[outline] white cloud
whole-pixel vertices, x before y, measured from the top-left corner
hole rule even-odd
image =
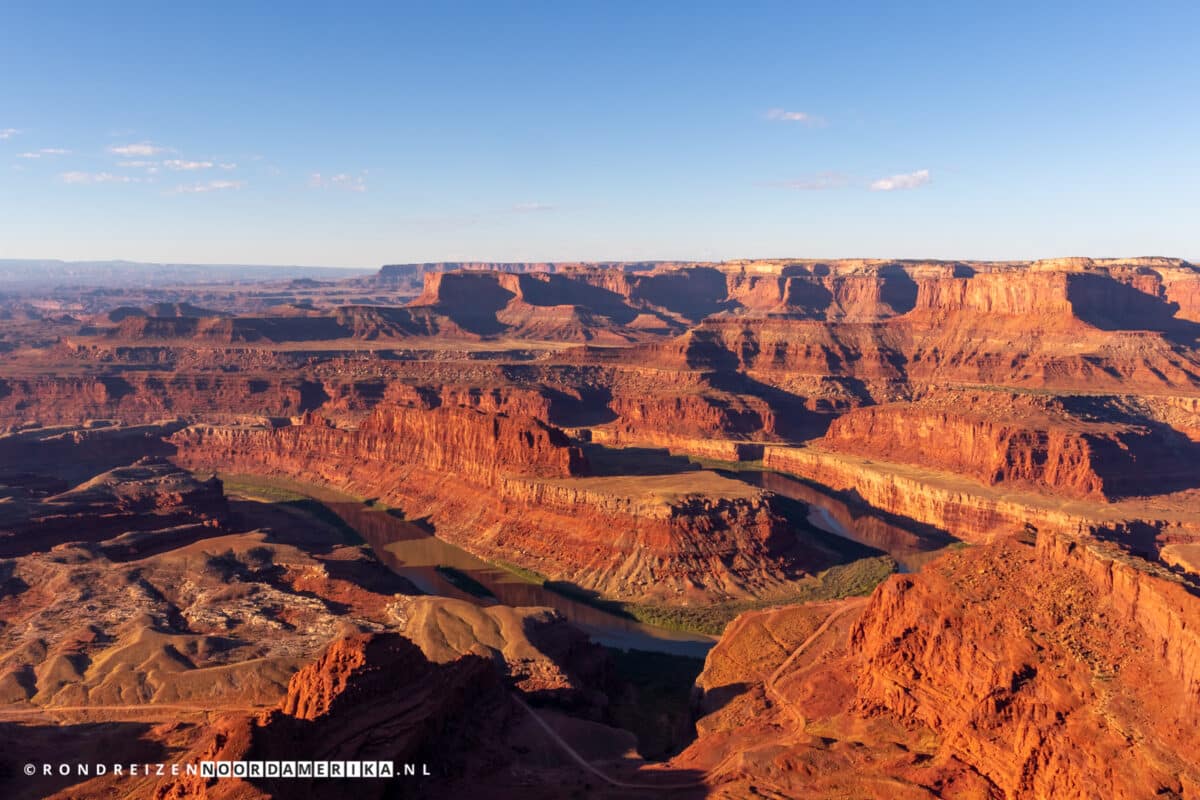
[[[98,173],[91,173],[74,171],[64,173],[60,176],[65,183],[74,184],[120,183],[141,182],[141,179],[104,172]]]
[[[109,151],[114,154],[123,156],[138,157],[149,157],[170,151],[170,149],[147,142],[143,142],[125,145],[109,147]]]
[[[232,170],[237,168],[237,163],[219,163],[218,165],[221,169],[226,170]]]
[[[196,161],[173,159],[163,161],[163,166],[174,171],[191,171],[211,168],[214,166],[212,161]]]
[[[362,175],[354,176],[345,173],[341,173],[326,177],[318,172],[311,174],[308,184],[310,188],[336,188],[356,192],[363,192],[367,190],[365,179]]]
[[[70,150],[59,148],[42,148],[38,150],[21,153],[17,157],[28,159],[36,159],[40,158],[44,155],[48,156],[65,155],[70,154]]]
[[[0,140],[7,140],[20,133],[20,129],[10,128],[0,129]]]
[[[767,111],[765,117],[769,120],[773,121],[796,122],[811,126],[817,126],[825,124],[823,118],[809,114],[805,112],[793,111],[789,111],[779,108],[774,108]]]
[[[155,175],[159,173],[160,169],[157,161],[135,160],[130,161],[121,161],[117,162],[117,166],[125,168],[141,169],[145,170],[148,175]]]
[[[227,190],[237,190],[242,188],[246,185],[244,181],[215,180],[205,183],[200,183],[187,186],[180,185],[173,191],[176,193],[202,193]]]
[[[553,210],[555,207],[554,205],[537,202],[516,203],[512,208],[513,211],[519,213],[529,213]]]
[[[910,173],[898,174],[879,179],[871,183],[869,187],[871,191],[887,191],[913,189],[931,182],[931,173],[927,168]]]

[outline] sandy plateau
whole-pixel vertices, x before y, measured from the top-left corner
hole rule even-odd
[[[77,798],[458,797],[1200,798],[1200,267],[1178,259],[1076,259],[1022,262],[772,260],[711,263],[406,264],[348,280],[160,287],[125,294],[77,288],[0,296],[0,796]],[[431,775],[361,781],[210,780],[196,776],[22,775],[24,763],[292,759],[382,759],[428,766]]]

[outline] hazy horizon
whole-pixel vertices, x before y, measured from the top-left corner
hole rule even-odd
[[[367,265],[341,264],[220,262],[170,261],[147,261],[119,258],[95,258],[77,259],[0,257],[0,268],[48,264],[55,264],[71,267],[99,267],[115,265],[126,265],[136,267],[175,267],[229,269],[246,268],[274,270],[338,270],[362,272],[376,271],[387,266],[413,264],[461,263],[505,264],[518,263],[593,264],[653,262],[658,263],[717,263],[743,261],[886,261],[909,262],[917,261],[979,263],[1019,263],[1077,258],[1100,261],[1162,258],[1177,259],[1194,265],[1198,260],[1179,255],[1156,253],[1122,254],[1118,255],[1075,253],[1011,259],[998,258],[898,256],[892,257],[860,256],[813,256],[804,254],[792,255],[742,256],[720,259],[666,258],[524,259],[519,261],[483,258],[450,258],[415,260],[393,260]]]

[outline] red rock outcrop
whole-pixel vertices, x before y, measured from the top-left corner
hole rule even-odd
[[[1049,494],[1015,491],[985,486],[949,473],[829,451],[816,447],[784,447],[767,445],[764,449],[765,467],[805,478],[888,514],[939,529],[967,542],[986,542],[1035,529],[1089,535],[1121,541],[1143,553],[1156,551],[1163,543],[1192,541],[1200,534],[1200,516],[1194,514],[1196,491],[1192,489],[1150,501],[1140,498],[1106,504],[1088,501],[1067,501]]]
[[[321,383],[300,376],[275,374],[247,376],[207,373],[152,373],[130,370],[119,375],[89,376],[48,374],[31,377],[0,379],[0,423],[19,425],[34,422],[44,425],[79,425],[90,419],[116,419],[126,423],[149,422],[179,415],[211,416],[220,419],[246,415],[293,416],[321,405],[328,397]]]
[[[606,427],[607,441],[647,442],[654,441],[656,437],[687,438],[761,438],[773,435],[776,429],[775,411],[762,399],[714,391],[700,393],[616,394],[608,405],[618,418],[614,423]]]
[[[923,402],[880,405],[853,410],[833,421],[820,444],[826,449],[947,471],[985,483],[1046,491],[1060,496],[1106,500],[1119,496],[1160,493],[1178,485],[1192,470],[1191,465],[1200,454],[1191,443],[1169,429],[1121,421],[1100,421],[1069,412],[1060,405],[1035,396],[990,393],[969,395],[942,394]],[[1121,414],[1114,410],[1106,416],[1120,420]]]
[[[1195,702],[1200,693],[1196,664],[1196,600],[1183,587],[1123,557],[1094,552],[1096,547],[1044,536],[1036,554],[1012,545],[993,553],[960,554],[922,578],[892,580],[879,590],[851,638],[850,647],[866,652],[865,672],[858,682],[856,705],[863,712],[893,714],[936,730],[947,748],[980,772],[1008,796],[1135,797],[1171,792],[1189,794],[1200,787],[1200,765],[1195,761],[1196,745],[1183,745],[1196,737]],[[937,608],[937,624],[923,624],[930,608]],[[980,601],[992,612],[980,614]]]
[[[734,798],[754,785],[789,797],[815,792],[860,797],[1193,797],[1200,788],[1197,729],[1196,622],[1200,607],[1194,594],[1171,575],[1099,545],[1046,535],[1035,547],[1010,543],[954,551],[917,574],[891,577],[864,606],[807,606],[750,614],[736,620],[710,655],[701,679],[708,715],[699,721],[700,739],[672,763],[677,766],[712,764],[713,796]],[[722,759],[737,752],[736,763]]]
[[[435,790],[429,785],[433,767],[442,775],[452,763],[470,757],[487,763],[487,751],[503,751],[502,745],[479,746],[469,754],[464,751],[464,742],[478,744],[480,727],[497,733],[514,711],[490,659],[471,654],[442,665],[430,663],[416,646],[397,634],[370,634],[335,640],[316,660],[293,675],[279,710],[255,718],[233,715],[218,719],[190,754],[198,761],[229,761],[360,760],[392,762],[396,778],[346,781],[308,778],[207,779],[197,775],[160,783],[157,798],[265,798],[278,796],[343,797],[351,786],[356,796],[366,798],[390,796],[398,791],[411,796],[427,796]],[[404,764],[415,765],[413,775],[404,775]]]

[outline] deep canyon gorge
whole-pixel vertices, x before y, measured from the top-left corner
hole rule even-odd
[[[367,797],[1200,798],[1200,266],[1174,258],[1066,258],[1027,262],[797,259],[685,262],[399,264],[359,277],[147,286],[123,291],[71,286],[0,291],[0,793],[7,797],[268,798],[283,790],[266,779],[18,777],[14,771],[62,750],[148,761],[327,758],[429,763],[430,778],[355,782],[354,793]],[[303,796],[340,797],[345,785],[312,780]]]

